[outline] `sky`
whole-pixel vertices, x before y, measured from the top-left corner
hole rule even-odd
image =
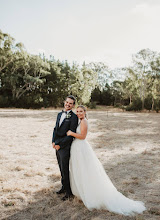
[[[3,32],[8,33],[15,38],[16,42],[22,42],[29,53],[36,54],[43,53],[48,57],[52,54],[56,59],[67,60],[71,63],[75,61],[80,64],[84,61],[87,63],[92,62],[104,62],[109,65],[110,68],[116,68],[130,65],[132,54],[136,53],[143,49],[149,48],[160,53],[160,45],[159,41],[160,37],[160,0],[0,0],[0,28]]]

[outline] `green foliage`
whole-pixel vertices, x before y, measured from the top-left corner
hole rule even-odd
[[[151,110],[152,108],[152,97],[151,96],[147,96],[144,101],[144,108],[148,110]]]
[[[113,95],[112,94],[111,87],[107,84],[106,84],[102,91],[98,88],[100,87],[97,87],[92,91],[91,98],[92,101],[95,102],[100,105],[108,105],[108,106],[112,104],[114,99]]]
[[[154,105],[154,110],[158,113],[160,110],[160,100],[156,99]]]
[[[96,109],[96,102],[90,101],[92,102],[86,103],[86,106],[91,109]]]
[[[102,62],[92,62],[87,66],[91,69],[96,73],[96,88],[97,86],[100,90],[101,91],[103,90],[106,85],[111,80],[112,76],[112,72],[107,65]]]
[[[9,107],[10,105],[10,103],[7,96],[4,96],[0,95],[0,107]]]
[[[102,104],[102,91],[98,88],[100,87],[97,87],[92,91],[91,96],[91,101],[96,102],[98,104]]]
[[[125,105],[127,110],[140,110],[144,108],[151,110],[155,110],[158,112],[160,108],[160,54],[156,52],[146,49],[140,51],[133,56],[133,65],[129,67],[110,70],[108,66],[101,62],[90,63],[86,65],[84,61],[82,67],[75,63],[71,65],[66,61],[55,60],[52,55],[48,60],[44,54],[39,56],[30,54],[26,51],[22,43],[15,43],[14,38],[7,34],[0,31],[0,107],[18,107],[29,108],[54,107],[63,106],[63,102],[66,96],[70,94],[74,95],[77,100],[77,104],[86,104],[91,108],[95,108],[96,104],[107,105],[111,105],[121,107]]]
[[[142,100],[139,98],[135,98],[137,99],[133,100],[133,102],[128,106],[126,108],[127,111],[138,111],[142,110]]]
[[[12,38],[8,35],[1,32],[0,33],[0,40],[1,38],[0,45],[0,82],[1,80],[0,94],[5,94],[9,95],[9,99],[11,99],[12,106],[16,106],[20,99],[24,96],[34,91],[38,88],[39,89],[44,84],[46,75],[50,74],[49,69],[49,67],[48,63],[43,61],[41,57],[35,55],[31,55],[26,52],[22,44],[20,43],[16,44],[14,43],[14,39]],[[4,101],[5,106],[6,102]]]

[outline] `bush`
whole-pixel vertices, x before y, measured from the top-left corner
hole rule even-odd
[[[125,111],[127,107],[123,105],[120,107],[123,111]]]
[[[144,104],[144,108],[148,110],[151,110],[152,108],[152,97],[151,96],[147,96],[149,97],[145,98]]]
[[[122,106],[122,104],[120,103],[116,103],[114,106],[114,107],[119,108],[123,107]]]
[[[96,102],[90,102],[86,104],[86,106],[92,109],[96,109]]]
[[[140,98],[138,98],[134,100],[133,101],[129,106],[126,107],[127,112],[128,111],[138,111],[142,110],[142,102]]]
[[[0,107],[9,107],[10,106],[10,102],[7,96],[4,96],[0,95]]]
[[[158,113],[160,110],[160,100],[155,100],[154,110]]]

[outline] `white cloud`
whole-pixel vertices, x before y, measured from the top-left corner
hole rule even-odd
[[[146,17],[144,18],[148,18],[151,22],[153,21],[157,22],[156,23],[160,21],[160,5],[153,5],[145,3],[141,4],[139,4],[135,6],[132,10],[132,13],[136,15],[140,15]]]

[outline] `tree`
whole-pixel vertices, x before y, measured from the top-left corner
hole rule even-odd
[[[149,86],[150,79],[152,76],[152,74],[151,63],[154,62],[155,59],[157,54],[155,53],[157,52],[152,51],[149,49],[143,49],[133,56],[133,62],[134,66],[133,67],[133,71],[137,74],[139,85],[139,95],[142,101],[142,109],[144,109],[144,103],[145,99],[147,96],[148,95],[147,92],[150,85]]]
[[[131,67],[127,67],[129,68],[125,68],[126,73],[126,77],[123,83],[123,98],[125,99],[129,99],[129,104],[131,104],[134,98],[135,100],[137,96],[138,98],[138,87],[139,89],[138,79],[137,75]]]
[[[123,81],[113,81],[112,85],[111,83],[111,88],[112,94],[114,98],[114,106],[118,105],[116,104],[120,105],[118,104],[122,105],[123,90]]]
[[[96,87],[97,81],[97,73],[84,63],[82,66],[81,71],[83,79],[81,82],[81,87],[82,95],[80,101],[80,102],[85,104],[89,102],[91,97],[91,94],[95,87]]]
[[[88,64],[88,67],[94,71],[97,75],[95,76],[96,78],[97,83],[96,86],[97,87],[102,91],[105,87],[107,83],[108,85],[111,81],[112,77],[112,73],[108,66],[105,63],[101,62],[90,62],[92,63]]]
[[[160,104],[159,106],[160,100],[160,53],[158,53],[157,52],[156,57],[151,63],[152,75],[150,79],[150,89],[149,93],[151,94],[152,98],[152,109],[153,111],[155,107],[156,108],[160,109]],[[155,105],[156,102],[156,107]]]
[[[14,38],[12,38],[9,34],[5,33],[3,33],[0,29],[0,72],[2,75],[2,72],[9,64],[13,62],[13,55],[14,51],[18,45],[19,44],[15,45],[14,44],[14,40],[15,42]]]
[[[7,34],[2,34],[4,33],[0,32],[1,39],[0,44],[1,45],[0,50],[0,71],[1,87],[0,92],[6,94],[7,97],[9,93],[11,95],[13,95],[11,99],[13,104],[20,99],[23,95],[29,91],[32,91],[38,88],[44,83],[46,74],[47,75],[51,73],[47,70],[49,70],[49,66],[47,62],[43,61],[41,57],[40,56],[32,55],[28,54],[24,47],[22,43],[18,43],[16,44],[14,43],[14,39]]]

